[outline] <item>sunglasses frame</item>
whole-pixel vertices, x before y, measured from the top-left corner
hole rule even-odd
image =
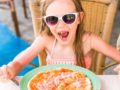
[[[67,24],[70,24],[65,22],[63,18],[65,15],[74,14],[75,15],[75,20],[72,22],[73,23],[76,19],[79,13],[78,12],[75,12],[75,13],[68,13],[63,15],[63,16],[60,16],[60,17],[54,15],[48,15],[43,17],[43,18],[45,22],[48,26],[55,26],[61,19],[63,22]],[[53,25],[51,25],[47,23],[46,18],[51,16],[56,17],[58,20],[57,21],[56,24]],[[71,23],[70,23],[71,24]]]

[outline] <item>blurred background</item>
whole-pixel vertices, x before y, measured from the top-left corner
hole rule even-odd
[[[16,0],[14,1],[15,5],[16,13],[18,22],[19,32],[20,30],[20,35],[23,40],[29,44],[31,44],[32,43],[34,39],[34,35],[32,23],[30,9],[29,11],[29,6],[28,1],[30,0]],[[9,27],[10,31],[14,33],[14,34],[16,33],[15,30],[14,23],[12,19],[9,7],[9,5],[5,4],[0,4],[0,23],[3,23]],[[116,15],[113,26],[113,29],[110,41],[110,43],[112,46],[116,47],[116,43],[118,36],[120,33],[120,0],[119,3]],[[112,69],[115,67],[112,67],[108,69],[103,73],[106,74],[116,74],[115,71],[114,73]],[[25,8],[27,15],[25,15],[24,7],[22,6],[25,6]],[[108,62],[109,62],[109,60],[111,59],[107,58]],[[24,3],[22,2],[25,1]]]

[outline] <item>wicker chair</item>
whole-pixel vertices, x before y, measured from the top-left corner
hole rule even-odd
[[[85,30],[89,30],[91,32],[95,33],[101,37],[101,38],[107,42],[109,42],[110,37],[112,29],[114,19],[116,11],[118,0],[81,0],[81,2],[83,6],[85,13]],[[103,70],[107,68],[112,65],[107,65],[106,67],[105,62],[105,56],[103,54],[96,52],[94,52],[94,55],[92,63],[93,64],[91,68],[91,70],[95,72],[97,74],[102,74]],[[40,6],[39,1],[41,0],[30,0],[30,9],[31,11],[33,24],[35,35],[36,36],[38,35],[39,27],[40,29],[40,24],[39,20],[36,20],[36,18],[40,18],[40,14],[39,11],[40,13],[39,6]],[[40,61],[40,65],[44,65],[45,63],[45,58],[46,54],[43,52],[39,55]]]

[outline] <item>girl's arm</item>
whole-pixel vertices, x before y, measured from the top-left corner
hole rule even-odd
[[[108,44],[103,40],[99,37],[97,35],[91,34],[91,48],[109,57],[119,62],[120,62],[120,52],[115,48]]]
[[[40,36],[36,38],[32,45],[25,50],[15,57],[13,61],[8,64],[7,67],[9,67],[8,70],[8,72],[10,68],[13,72],[10,71],[9,74],[10,72],[14,74],[13,76],[14,76],[19,73],[21,69],[23,69],[26,65],[30,63],[32,59],[38,55],[38,53],[42,51],[45,47],[44,48],[45,44],[45,39],[44,41],[43,37]]]

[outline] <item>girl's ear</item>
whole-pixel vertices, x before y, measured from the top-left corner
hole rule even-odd
[[[79,12],[79,25],[81,23],[84,18],[84,14],[85,15],[83,11]]]

